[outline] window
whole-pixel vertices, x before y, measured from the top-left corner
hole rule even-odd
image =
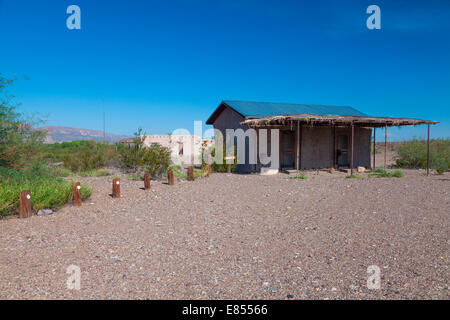
[[[182,142],[178,142],[178,152],[180,156],[182,156],[184,152],[183,148],[183,144]]]

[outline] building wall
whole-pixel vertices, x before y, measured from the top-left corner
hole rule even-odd
[[[301,169],[310,169],[331,168],[334,164],[334,145],[338,146],[338,136],[345,133],[349,138],[349,158],[350,160],[351,132],[351,128],[345,127],[336,127],[336,144],[334,144],[333,137],[333,127],[311,127],[303,126],[301,138]],[[371,129],[355,127],[354,144],[354,167],[361,166],[369,168],[371,164],[370,160],[371,154]]]
[[[303,125],[301,130],[300,165],[303,170],[326,168],[330,168],[334,166],[335,147],[333,131],[333,127],[312,127]],[[354,155],[354,167],[362,166],[370,169],[371,147],[371,129],[363,128],[355,128]],[[247,130],[248,126],[240,125],[244,118],[233,110],[227,107],[218,117],[214,123],[214,128],[220,130],[225,138],[226,133],[226,129],[239,129]],[[241,173],[254,172],[259,172],[261,168],[260,164],[255,165],[248,164],[249,160],[248,152],[249,148],[247,138],[246,143],[246,164],[238,165],[236,170]],[[336,139],[339,134],[347,134],[349,138],[349,145],[350,147],[351,128],[345,127],[336,127]],[[288,130],[292,129],[295,133],[296,127],[285,126],[279,130]],[[271,150],[270,138],[269,138],[268,145],[269,150]],[[269,128],[268,133],[268,138],[271,134]]]
[[[214,129],[217,129],[221,131],[224,139],[226,139],[226,129],[235,129],[233,130],[241,129],[245,131],[248,129],[248,126],[241,125],[241,122],[245,119],[239,114],[230,108],[226,108],[217,118],[214,123]],[[256,171],[256,165],[249,164],[249,143],[247,138],[246,140],[245,147],[246,151],[246,155],[245,164],[237,164],[236,170],[241,173],[248,173]],[[237,143],[235,140],[235,145]]]
[[[202,143],[204,141],[201,137],[193,135],[145,135],[144,140],[144,146],[149,147],[155,143],[168,148],[172,151],[172,161],[176,164],[182,165],[182,166],[194,164],[201,164]],[[183,155],[179,155],[180,148],[180,144],[182,144],[183,151]],[[207,139],[208,146],[212,144],[213,140]]]

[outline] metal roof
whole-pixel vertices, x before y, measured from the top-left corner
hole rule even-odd
[[[210,117],[207,121],[207,124],[212,124],[222,111],[227,107],[231,108],[244,117],[248,119],[280,115],[308,114],[313,115],[327,115],[350,116],[365,116],[367,115],[349,106],[329,106],[325,105],[303,104],[278,103],[268,102],[238,101],[234,100],[224,100]]]
[[[303,104],[278,103],[266,102],[238,101],[226,100],[223,102],[244,116],[250,118],[257,118],[269,116],[280,115],[305,114],[324,115],[359,116],[365,116],[367,115],[349,106],[329,106],[325,105]]]

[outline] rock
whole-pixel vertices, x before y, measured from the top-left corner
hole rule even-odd
[[[329,170],[329,174],[330,173],[332,174],[336,172],[335,168],[330,168]]]
[[[38,216],[45,216],[53,214],[53,210],[49,209],[43,209],[38,211]]]
[[[357,168],[357,172],[360,173],[364,173],[366,169],[364,168],[366,167],[358,166]]]

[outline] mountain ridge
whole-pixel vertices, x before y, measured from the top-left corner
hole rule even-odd
[[[86,140],[103,141],[104,138],[103,131],[90,129],[78,128],[59,126],[45,126],[37,129],[48,133],[44,141],[44,143],[48,144],[60,142],[68,142],[80,140]],[[106,133],[105,136],[107,142],[114,143],[123,139],[131,137],[126,135],[121,135]]]

